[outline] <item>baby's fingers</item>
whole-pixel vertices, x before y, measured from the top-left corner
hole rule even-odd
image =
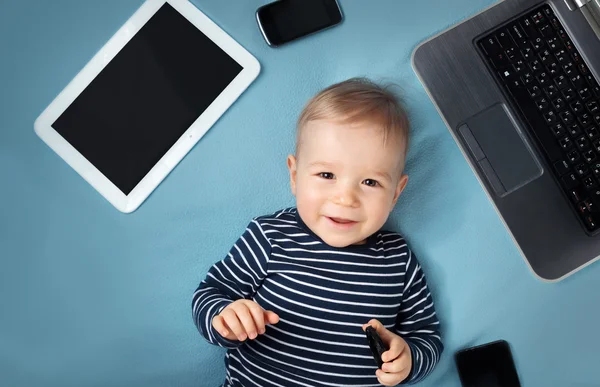
[[[218,315],[213,318],[212,323],[213,328],[218,331],[220,335],[229,340],[233,340],[237,339],[236,335],[231,331],[227,329],[227,326],[224,319],[221,315]]]
[[[387,373],[408,373],[412,365],[408,353],[407,355],[404,351],[398,358],[392,361],[384,363],[381,369]]]
[[[241,323],[243,327],[243,332],[238,336],[238,340],[243,341],[247,338],[254,339],[257,335],[257,330],[255,322],[250,310],[246,304],[240,304],[235,306],[235,310],[237,317]]]
[[[263,334],[265,331],[265,323],[264,310],[255,302],[250,301],[246,304],[250,314],[253,321],[253,330],[249,331],[248,326],[244,324],[247,330],[249,339],[253,339],[256,338],[257,334]]]
[[[275,312],[271,311],[265,311],[265,317],[266,321],[270,324],[277,324],[279,321],[279,317]]]
[[[239,319],[237,313],[233,309],[225,308],[221,314],[224,321],[225,329],[229,329],[239,341],[244,341],[247,337],[246,331]]]

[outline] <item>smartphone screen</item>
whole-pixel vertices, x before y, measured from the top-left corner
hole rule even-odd
[[[318,31],[340,23],[342,19],[342,15],[336,0],[279,0],[261,7],[257,10],[257,19],[262,32],[268,44],[272,46],[278,46],[287,42]]]
[[[521,387],[513,360],[509,345],[506,341],[497,341],[495,342],[476,347],[464,349],[456,353],[455,358],[461,382],[464,387]]]

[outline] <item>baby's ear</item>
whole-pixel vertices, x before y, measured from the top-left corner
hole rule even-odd
[[[408,175],[404,174],[400,177],[400,178],[395,191],[392,206],[392,210],[394,206],[395,206],[400,195],[405,188],[408,182]]]
[[[295,197],[296,193],[296,186],[297,168],[297,164],[296,159],[294,155],[288,155],[287,160],[287,164],[290,176],[290,185],[292,193]]]

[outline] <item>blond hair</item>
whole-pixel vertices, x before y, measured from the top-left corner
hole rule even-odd
[[[300,115],[297,124],[296,154],[299,150],[302,130],[308,122],[323,119],[335,120],[342,123],[355,122],[371,122],[382,128],[384,144],[390,138],[398,140],[405,155],[408,147],[410,125],[407,114],[398,98],[391,90],[394,85],[390,84],[381,86],[365,78],[352,78],[345,81],[332,85],[320,92],[307,103]]]

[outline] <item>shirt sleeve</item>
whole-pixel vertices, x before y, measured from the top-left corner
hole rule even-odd
[[[405,288],[394,331],[407,342],[410,348],[413,362],[411,372],[403,383],[411,384],[419,382],[429,375],[439,361],[443,348],[439,326],[439,321],[436,315],[432,297],[427,285],[426,278],[414,255],[409,251],[409,256],[406,267]]]
[[[254,219],[248,226],[242,236],[238,239],[225,258],[214,265],[210,268],[205,279],[200,284],[193,295],[192,306],[192,315],[197,328],[201,334],[209,343],[227,348],[234,348],[242,344],[242,342],[228,340],[221,336],[212,326],[212,319],[226,307],[234,301],[240,299],[251,299],[267,274],[267,265],[271,250],[270,243],[258,221]]]

